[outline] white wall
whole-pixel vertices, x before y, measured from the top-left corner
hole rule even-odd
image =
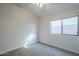
[[[39,28],[39,34],[40,42],[41,42],[54,46],[68,50],[74,52],[79,53],[79,36],[67,35],[58,35],[54,34],[56,35],[50,34],[50,21],[53,20],[63,19],[64,18],[73,16],[78,15],[79,11],[79,10],[75,10],[77,11],[69,11],[65,12],[67,11],[63,12],[63,11],[57,14],[51,16],[43,17],[40,19],[40,24],[39,22],[40,28],[39,26],[40,30]]]
[[[0,4],[0,53],[15,49],[20,47],[24,46],[25,42],[27,44],[31,44],[37,42],[37,18],[38,20],[37,16],[36,16],[26,9],[21,7],[19,7],[13,4]],[[31,38],[27,38],[30,37],[31,36]],[[28,40],[29,39],[31,40]]]

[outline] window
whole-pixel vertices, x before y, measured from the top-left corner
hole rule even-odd
[[[74,17],[70,18],[60,20],[52,21],[51,22],[51,33],[54,34],[62,34],[60,33],[65,34],[70,34],[77,35],[77,17]]]
[[[51,32],[55,34],[56,32],[56,34],[59,33],[60,35],[61,31],[61,20],[56,20],[58,21],[51,21]]]
[[[70,34],[77,35],[77,17],[71,17],[73,18],[63,19],[63,34]]]

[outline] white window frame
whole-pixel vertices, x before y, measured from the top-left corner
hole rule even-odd
[[[76,27],[77,31],[76,34],[68,34],[70,33],[65,34],[64,32],[64,28],[61,30],[63,30],[63,34],[66,35],[72,35],[77,36],[78,34],[78,18],[79,17],[76,16],[72,17],[66,18],[62,20],[63,23],[62,28],[64,24],[64,20],[67,19],[77,17],[77,29]]]
[[[51,25],[52,21],[50,22],[50,32],[51,32],[51,34],[61,34],[61,32],[60,33],[54,33],[52,32],[52,24]],[[59,20],[55,20],[55,21],[59,21]],[[61,26],[61,23],[60,26]],[[60,21],[61,21],[61,20]],[[60,30],[61,30],[61,29]]]
[[[61,33],[52,33],[51,23],[50,26],[50,30],[51,34],[58,34],[67,35],[71,35],[78,36],[78,30],[79,32],[78,25],[79,27],[78,23],[79,25],[78,16],[75,16],[71,17],[61,19]],[[75,17],[77,17],[77,34],[76,35],[74,34],[67,34],[63,33],[63,20],[66,19],[70,18],[74,18]],[[56,21],[58,20],[53,20]],[[51,20],[50,23],[52,22]]]

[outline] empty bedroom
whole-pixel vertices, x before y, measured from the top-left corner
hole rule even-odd
[[[79,56],[79,3],[0,3],[0,56]]]

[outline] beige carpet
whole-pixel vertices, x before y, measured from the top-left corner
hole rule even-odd
[[[3,54],[1,55],[4,56],[75,56],[77,55],[66,51],[63,51],[59,49],[45,45],[38,43],[36,44],[35,44],[27,48],[24,48],[24,47],[10,52]]]

